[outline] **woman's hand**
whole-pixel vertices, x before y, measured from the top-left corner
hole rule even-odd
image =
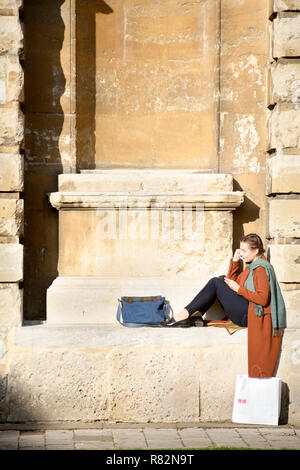
[[[233,257],[233,261],[239,261],[241,255],[241,251],[240,249],[236,249]]]
[[[238,283],[233,280],[230,279],[226,277],[225,276],[224,281],[230,288],[236,292],[238,292],[239,288],[240,287]]]

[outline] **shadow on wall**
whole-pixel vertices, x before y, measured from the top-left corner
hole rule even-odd
[[[288,417],[289,409],[290,397],[289,388],[287,384],[288,383],[282,382],[281,397],[281,409],[279,419],[279,425],[283,425],[288,424]]]
[[[76,88],[77,92],[76,103],[76,133],[77,169],[95,169],[95,124],[96,102],[96,17],[97,13],[108,15],[113,13],[112,9],[104,0],[78,0],[76,5],[77,11],[76,40]]]
[[[24,0],[25,97],[25,182],[24,187],[25,211],[24,244],[24,320],[46,320],[46,296],[47,290],[57,276],[58,250],[58,213],[50,204],[46,194],[57,191],[58,175],[63,172],[62,157],[61,152],[67,153],[69,148],[68,93],[64,71],[68,74],[70,57],[69,37],[70,25],[67,24],[70,20],[67,0]],[[95,94],[96,55],[95,32],[96,13],[109,14],[114,11],[102,0],[76,0],[77,22],[76,28],[77,40],[77,104],[77,168],[93,169],[95,165]]]
[[[58,214],[51,206],[46,195],[47,192],[57,191],[57,175],[62,172],[62,165],[59,144],[65,118],[61,104],[61,98],[65,91],[66,81],[61,65],[61,54],[65,33],[65,25],[61,15],[61,10],[64,0],[24,0],[24,11],[25,103],[25,178],[24,191],[25,207],[24,214],[25,218],[24,237],[24,318],[31,320],[45,318],[46,308],[46,290],[57,275],[58,245]]]
[[[239,247],[240,241],[242,237],[246,235],[243,228],[244,224],[254,221],[259,219],[260,214],[260,207],[252,201],[249,197],[245,195],[243,204],[237,208],[234,214],[233,221],[233,252]],[[243,189],[237,181],[233,179],[233,191],[243,191]]]

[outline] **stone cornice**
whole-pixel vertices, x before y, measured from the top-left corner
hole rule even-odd
[[[104,210],[117,209],[148,210],[152,209],[163,210],[174,210],[182,208],[188,209],[188,205],[194,210],[202,210],[233,211],[243,203],[245,193],[242,191],[213,191],[190,194],[178,193],[166,193],[146,194],[122,192],[54,192],[48,194],[51,205],[58,210],[74,210],[78,209],[91,210],[101,209]]]

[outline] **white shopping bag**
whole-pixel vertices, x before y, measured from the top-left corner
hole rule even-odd
[[[232,421],[236,423],[251,424],[278,425],[281,406],[281,379],[273,377],[269,378],[250,378],[246,375],[237,375],[236,386],[233,408]]]

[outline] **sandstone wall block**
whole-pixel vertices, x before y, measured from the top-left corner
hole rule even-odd
[[[173,351],[157,348],[148,351],[143,347],[137,354],[135,349],[125,351],[114,351],[109,355],[110,369],[109,383],[111,384],[110,397],[110,419],[116,419],[126,422],[136,422],[138,415],[142,422],[156,421],[171,422],[175,419],[177,421],[196,421],[199,417],[199,352],[191,350]],[[186,402],[185,396],[189,396],[189,406]],[[145,385],[148,390],[145,394]],[[182,386],[183,382],[185,386],[183,390]],[[163,382],[164,386],[160,387]]]
[[[299,245],[286,244],[286,245],[269,245],[270,257],[270,261],[274,268],[279,282],[288,283],[295,283],[300,282],[300,249]]]
[[[0,191],[8,192],[11,191],[22,191],[24,186],[23,178],[24,164],[23,156],[19,155],[10,154],[4,153],[0,153]]]
[[[294,199],[272,200],[272,198],[269,202],[269,235],[273,238],[277,236],[288,237],[296,237],[300,238],[300,199]],[[299,255],[300,253],[300,246],[299,248]]]
[[[0,198],[0,236],[20,236],[23,234],[24,210],[24,200],[20,199],[8,199]]]
[[[296,57],[300,55],[300,13],[295,13],[290,12],[288,13],[279,13],[273,22],[273,57],[289,57],[296,56]]]
[[[7,328],[15,326],[21,326],[22,322],[22,315],[23,293],[23,289],[20,289],[18,283],[0,283],[0,324],[2,328]]]
[[[20,109],[18,102],[14,102],[6,106],[0,107],[0,147],[6,147],[18,145],[22,142],[24,134],[24,118],[23,114]]]
[[[17,282],[23,280],[23,245],[14,243],[15,244],[0,244],[0,282]]]
[[[300,0],[274,0],[274,11],[278,12],[288,10],[300,10]]]
[[[10,364],[10,372],[7,394],[10,404],[6,407],[8,415],[7,419],[11,421],[52,421],[56,419],[63,420],[80,420],[84,415],[86,420],[102,420],[107,419],[107,407],[108,387],[106,367],[105,352],[98,351],[93,353],[87,351],[86,353],[63,348],[61,351],[45,350],[32,354],[32,350],[21,350],[19,354],[15,354]]]
[[[300,193],[300,155],[285,155],[279,154],[267,160],[267,173],[266,190],[267,194],[278,193],[276,194],[285,193]]]
[[[18,55],[23,46],[23,33],[21,25],[18,16],[8,16],[0,16],[0,55],[7,53],[9,54]]]
[[[10,9],[15,10],[19,9],[22,6],[23,0],[0,0],[0,10]]]
[[[20,64],[19,57],[16,55],[5,55],[0,57],[0,104],[5,104],[11,101],[16,100],[23,101],[23,91],[24,77],[23,70]]]
[[[283,102],[300,103],[300,60],[289,61],[285,59],[280,59],[278,62],[273,64],[271,68],[271,95],[270,99],[271,103]]]
[[[300,302],[300,289],[293,288],[289,290],[285,290],[284,285],[281,290],[284,300],[286,308],[287,316],[287,328],[300,328],[300,312],[299,308]]]
[[[270,148],[283,149],[296,149],[300,148],[300,105],[293,105],[293,107],[289,109],[278,104],[272,112],[269,123],[270,143],[269,142]]]

